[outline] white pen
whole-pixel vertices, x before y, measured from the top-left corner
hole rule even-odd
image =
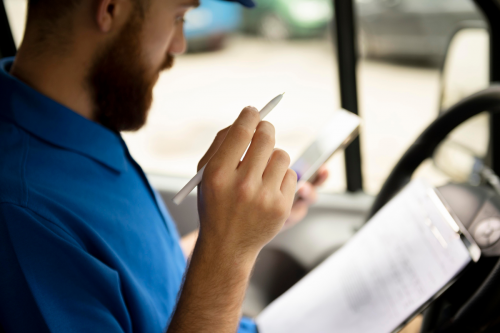
[[[195,187],[201,183],[201,182],[206,165],[205,164],[198,172],[176,195],[173,199],[173,202],[177,205],[181,204],[186,197],[190,194]],[[260,120],[263,120],[279,103],[283,97],[284,93],[279,95],[270,101],[260,112]]]

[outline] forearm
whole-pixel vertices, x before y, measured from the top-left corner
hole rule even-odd
[[[234,124],[215,141],[211,148],[214,153],[206,165],[202,181],[198,187],[198,211],[200,219],[200,233],[190,263],[174,314],[168,328],[167,333],[202,332],[233,333],[237,331],[243,301],[250,274],[258,253],[280,230],[290,213],[298,177],[292,170],[288,169],[290,158],[284,151],[274,148],[274,128],[270,123],[260,122],[259,112],[255,108],[249,107],[244,109]],[[241,160],[246,150],[245,158]]]
[[[226,244],[208,244],[199,239],[195,247],[176,309],[168,329],[168,333],[191,332],[236,332],[241,314],[241,308],[249,278],[257,253],[246,253],[234,250],[238,247]]]

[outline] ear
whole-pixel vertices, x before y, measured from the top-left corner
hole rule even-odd
[[[128,12],[128,8],[130,4],[130,1],[124,0],[98,0],[97,3],[96,22],[100,31],[105,33],[109,32],[114,28],[115,28],[125,21]]]

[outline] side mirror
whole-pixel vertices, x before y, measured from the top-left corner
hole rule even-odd
[[[481,28],[483,22],[470,22],[469,25],[477,27],[463,28],[457,31],[453,36],[448,46],[442,69],[442,82],[440,106],[440,110],[445,110],[462,99],[472,94],[485,88],[489,85],[489,34],[485,27]]]
[[[489,83],[489,34],[483,21],[471,21],[464,24],[453,36],[449,42],[441,73],[441,94],[439,104],[440,112],[445,112],[450,107],[462,99],[488,87]],[[449,137],[436,152],[434,159],[434,164],[454,181],[476,184],[481,180],[479,168],[484,168],[483,158],[487,155],[487,150],[489,143],[489,112],[483,112],[464,123],[452,132]]]

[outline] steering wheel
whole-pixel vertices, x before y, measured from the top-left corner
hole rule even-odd
[[[438,116],[408,149],[393,169],[376,198],[369,213],[368,219],[374,215],[411,180],[413,173],[424,160],[433,156],[434,152],[441,142],[458,126],[479,113],[486,111],[494,112],[500,110],[500,84],[493,84],[492,86],[462,100]],[[472,318],[477,315],[477,311],[494,295],[500,293],[500,288],[494,288],[500,284],[500,258],[483,258],[474,266],[474,270],[469,270],[428,309],[424,313],[424,321],[421,332],[460,332]],[[451,303],[456,303],[452,314],[447,314],[447,319],[443,322],[443,312],[450,312]],[[465,289],[469,289],[465,296],[455,297]]]
[[[500,109],[500,84],[495,84],[462,100],[438,116],[418,138],[405,153],[396,165],[385,182],[377,196],[369,212],[368,219],[370,218],[404,187],[410,181],[413,174],[419,165],[426,159],[431,157],[439,144],[458,126],[479,113],[486,111],[495,111]]]

